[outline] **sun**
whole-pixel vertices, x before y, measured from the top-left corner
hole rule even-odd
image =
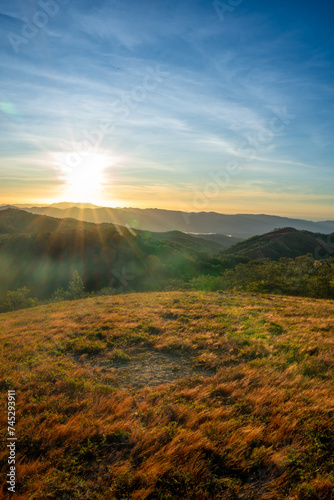
[[[105,170],[108,164],[108,160],[105,156],[98,154],[92,154],[84,158],[80,158],[80,161],[73,165],[65,167],[64,178],[66,186],[66,199],[73,202],[88,203],[97,203],[101,201],[105,182]]]

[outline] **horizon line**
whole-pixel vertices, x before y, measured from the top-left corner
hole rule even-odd
[[[3,203],[0,205],[0,209],[5,207],[22,209],[27,208],[45,208],[52,207],[65,212],[66,208],[61,208],[55,207],[55,205],[68,204],[73,206],[67,208],[77,208],[81,210],[109,209],[114,210],[152,210],[170,212],[189,214],[213,214],[227,216],[261,216],[281,218],[306,221],[311,222],[333,222],[334,220],[329,218],[325,219],[321,218],[317,218],[305,219],[300,216],[271,214],[262,212],[257,213],[247,212],[227,213],[212,211],[192,211],[149,207],[141,208],[143,207],[125,206],[116,206],[97,205],[93,203],[79,202],[78,203],[65,201],[61,202],[56,202],[49,204],[44,204],[22,203],[17,204],[7,203]],[[80,205],[91,205],[91,207],[80,207]]]

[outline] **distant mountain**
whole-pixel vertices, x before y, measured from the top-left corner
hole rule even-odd
[[[259,215],[245,214],[229,215],[212,212],[186,212],[156,209],[118,208],[99,207],[95,208],[76,207],[69,203],[68,208],[60,208],[56,206],[36,207],[26,208],[33,213],[47,215],[60,218],[69,217],[89,222],[102,223],[102,222],[118,224],[124,226],[157,232],[163,232],[176,230],[188,233],[215,233],[221,235],[230,235],[235,238],[244,239],[260,234],[266,233],[282,227],[292,227],[296,229],[327,234],[334,231],[334,221],[325,221],[315,222],[299,219],[267,215]]]
[[[288,227],[257,236],[253,237],[245,241],[243,241],[225,250],[220,254],[222,257],[230,255],[247,257],[253,259],[264,258],[268,258],[272,260],[277,260],[282,257],[293,258],[311,253],[317,260],[325,257],[334,256],[334,233],[330,235],[309,232]]]
[[[85,209],[89,208],[93,209],[97,208],[101,208],[100,206],[89,203],[80,203],[62,202],[57,202],[59,203],[54,203],[49,206],[51,207],[63,209],[69,209],[74,208]]]
[[[9,205],[0,205],[0,210],[6,210],[12,208],[16,208],[15,206]]]

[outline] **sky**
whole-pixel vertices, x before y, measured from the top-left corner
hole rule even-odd
[[[64,201],[89,202],[105,206],[161,208],[191,212],[262,213],[320,220],[334,219],[334,88],[333,49],[334,7],[332,2],[239,0],[214,1],[156,0],[105,1],[101,0],[2,0],[0,7],[0,152],[0,203],[46,204]]]

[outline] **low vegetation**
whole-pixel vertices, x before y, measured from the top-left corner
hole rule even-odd
[[[78,271],[73,272],[67,287],[61,287],[56,290],[49,299],[40,300],[32,297],[29,289],[25,286],[16,290],[9,290],[0,304],[0,311],[14,310],[36,306],[40,302],[61,301],[81,298],[85,296],[106,295],[114,295],[126,291],[151,290],[187,290],[233,292],[237,291],[267,293],[272,293],[280,295],[295,296],[330,299],[334,298],[334,257],[316,261],[311,254],[295,259],[281,258],[278,262],[267,259],[258,259],[243,263],[221,262],[220,266],[228,267],[217,276],[217,266],[212,265],[212,259],[202,260],[202,270],[208,274],[197,274],[191,278],[175,278],[155,279],[150,282],[145,278],[142,282],[134,281],[128,282],[126,275],[118,275],[117,285],[113,287],[105,287],[97,291],[87,292]],[[208,264],[208,268],[204,267]]]
[[[225,270],[220,276],[216,277],[205,275],[198,276],[189,281],[190,287],[199,290],[227,290],[281,294],[295,296],[300,296],[318,298],[334,298],[334,261],[333,257],[321,260],[315,260],[311,254],[294,258],[282,258],[278,261],[271,261],[269,258],[252,260],[246,263],[239,263],[232,269]]]
[[[186,292],[137,293],[60,302],[1,315],[0,332],[2,346],[0,370],[1,401],[4,409],[8,389],[15,389],[17,397],[17,499],[45,500],[86,499],[195,499],[332,500],[334,487],[333,462],[333,356],[334,305],[332,301],[273,295]],[[8,450],[3,445],[0,455],[2,478],[7,472]],[[2,442],[6,443],[6,412],[0,412]]]

